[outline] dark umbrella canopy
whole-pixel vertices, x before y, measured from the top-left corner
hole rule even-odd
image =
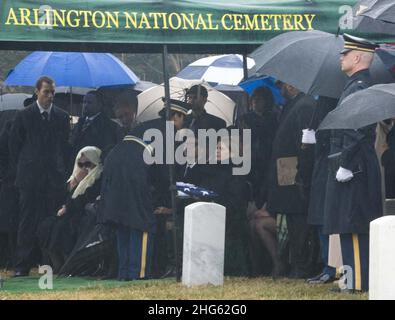
[[[379,49],[376,50],[377,55],[378,55],[388,70],[389,70],[393,73],[395,73],[395,45],[383,44],[382,44]]]
[[[268,75],[291,85],[306,93],[313,95],[320,95],[337,98],[341,94],[345,80],[345,76],[340,71],[339,53],[343,46],[343,39],[332,34],[319,31],[296,31],[282,34],[270,40],[253,52],[251,56],[255,61],[256,65],[255,69],[257,73]]]
[[[368,125],[376,123],[386,119],[395,118],[395,84],[379,84],[357,92],[349,96],[334,110],[325,117],[318,130],[331,129],[358,129]]]
[[[395,24],[395,1],[391,0],[363,0],[358,3],[359,5],[359,14],[365,16],[385,22],[391,23]]]
[[[353,11],[354,18],[353,23],[353,29],[357,31],[375,33],[381,33],[386,34],[395,35],[395,0],[361,0],[354,6]]]
[[[271,76],[295,87],[307,94],[324,96],[334,98],[339,98],[343,90],[347,78],[341,70],[340,61],[340,51],[342,50],[344,43],[343,37],[319,31],[296,31],[282,34],[270,40],[253,52],[251,56],[256,61],[256,66],[253,70],[258,74],[263,74]],[[384,65],[376,55],[370,70],[375,83],[389,82],[393,79]]]

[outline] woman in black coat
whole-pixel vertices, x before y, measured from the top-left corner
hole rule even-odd
[[[61,267],[72,250],[79,236],[83,231],[85,225],[90,224],[91,219],[85,212],[85,205],[95,202],[100,193],[101,181],[101,175],[103,168],[101,162],[101,150],[95,147],[89,146],[80,150],[76,158],[72,175],[67,182],[69,191],[62,207],[57,211],[56,215],[44,220],[38,231],[38,236],[40,240],[40,246],[48,255],[52,262],[55,272]]]
[[[217,164],[205,166],[206,173],[204,175],[201,186],[217,193],[218,197],[213,200],[217,203],[223,205],[226,209],[225,248],[224,275],[233,276],[248,276],[248,225],[246,213],[248,202],[249,193],[246,176],[233,175],[232,168],[232,164],[226,164],[226,159],[229,159],[231,150],[227,141],[223,140],[217,144]]]

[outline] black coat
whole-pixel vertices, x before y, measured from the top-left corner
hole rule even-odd
[[[100,193],[101,184],[101,180],[100,178],[95,181],[93,185],[87,188],[84,193],[73,199],[72,195],[75,189],[72,190],[67,193],[65,203],[66,209],[66,213],[60,217],[56,216],[57,212],[54,212],[52,216],[47,218],[41,223],[37,233],[38,235],[41,248],[48,250],[52,253],[56,253],[65,257],[70,253],[82,231],[84,229],[85,207],[87,204],[95,202]]]
[[[68,114],[55,106],[52,107],[49,121],[43,120],[36,102],[17,114],[12,128],[9,143],[11,162],[16,173],[16,183],[17,187],[25,189],[34,189],[41,188],[50,189],[63,188],[66,177],[66,167],[69,160],[70,150],[68,140],[70,129],[70,122]]]
[[[222,119],[218,117],[208,113],[204,110],[204,111],[200,116],[196,117],[192,114],[188,115],[186,118],[185,127],[186,127],[192,130],[196,135],[198,129],[203,129],[207,130],[210,129],[214,129],[217,131],[223,128],[226,128],[226,122]]]
[[[315,100],[311,97],[301,93],[286,104],[281,115],[278,129],[274,138],[272,156],[269,175],[267,208],[269,212],[273,214],[278,213],[302,213],[307,211],[308,198],[307,191],[310,187],[313,164],[313,155],[314,150],[313,146],[309,146],[302,148],[301,140],[302,136],[302,130],[310,126],[316,105]],[[279,185],[277,175],[277,162],[279,158],[286,158],[289,157],[297,157],[297,173],[295,178],[295,182],[291,185]]]
[[[314,160],[314,166],[310,191],[310,197],[308,213],[308,223],[314,225],[323,225],[324,217],[324,208],[323,204],[325,201],[327,179],[328,177],[328,157],[330,149],[330,133],[327,129],[322,131],[316,131],[316,140]],[[312,125],[312,129],[316,130],[321,122],[329,112],[335,108],[338,102],[336,99],[320,97],[318,101],[317,107]]]
[[[395,127],[394,125],[387,135],[386,141],[388,146],[388,149],[384,151],[381,157],[381,163],[384,167],[385,179],[385,188],[386,198],[391,199],[395,198]]]
[[[86,117],[81,117],[72,132],[70,140],[70,143],[72,147],[72,164],[74,164],[74,160],[78,153],[83,147],[92,146],[99,148],[103,153],[103,158],[123,137],[121,127],[116,123],[107,117],[104,113],[101,113],[96,116],[88,126],[83,127],[86,120]]]
[[[247,276],[248,272],[247,261],[248,243],[248,230],[246,213],[249,195],[245,176],[240,176],[232,175],[232,165],[210,164],[205,165],[196,165],[188,171],[183,181],[194,184],[199,186],[216,192],[219,196],[212,200],[226,208],[225,248],[225,260],[224,271],[225,275]]]
[[[381,180],[380,168],[374,146],[376,133],[375,135],[376,124],[356,130],[332,130],[330,144],[329,171],[326,192],[324,226],[324,232],[328,234],[361,233],[369,233],[369,223],[382,215]],[[349,80],[340,99],[339,104],[347,96],[357,91],[367,88],[370,84],[369,70],[363,70],[354,74]],[[335,178],[339,166],[351,170],[354,174],[354,178],[347,182],[338,182]]]
[[[9,140],[10,133],[12,125],[12,121],[8,121],[0,135],[0,233],[11,233],[16,229],[18,208],[18,193],[14,185],[15,179],[13,172],[10,167]]]
[[[248,112],[239,119],[239,129],[251,129],[251,170],[247,178],[252,188],[252,197],[256,204],[257,208],[261,208],[267,200],[267,177],[269,170],[270,162],[272,154],[272,147],[278,124],[277,115],[273,112],[266,112],[263,116],[253,112]]]
[[[152,185],[152,180],[150,166],[146,164],[143,158],[144,147],[137,142],[124,140],[115,146],[108,155],[105,161],[102,177],[101,197],[98,221],[102,223],[108,223],[123,226],[142,231],[154,232],[155,227],[155,220],[153,212]]]

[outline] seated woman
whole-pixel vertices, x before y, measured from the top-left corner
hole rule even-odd
[[[233,175],[232,171],[235,166],[232,162],[232,154],[237,150],[235,144],[238,142],[233,135],[232,139],[223,138],[218,142],[216,153],[217,164],[205,166],[202,180],[200,186],[216,192],[219,196],[213,201],[226,207],[225,249],[224,266],[224,274],[228,276],[248,276],[248,227],[246,213],[248,201],[247,184],[245,176],[241,175]]]
[[[84,228],[85,220],[91,220],[86,216],[85,207],[88,203],[93,203],[100,194],[101,176],[103,168],[101,161],[101,150],[95,147],[87,146],[80,150],[75,160],[73,172],[68,181],[68,193],[66,197],[65,204],[57,211],[56,215],[45,220],[41,225],[38,231],[41,249],[46,253],[52,262],[52,266],[56,273],[59,269],[63,264],[73,248],[79,235]]]

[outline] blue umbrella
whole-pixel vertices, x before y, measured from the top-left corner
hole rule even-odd
[[[245,90],[249,95],[251,95],[255,89],[262,86],[264,87],[268,87],[271,91],[273,95],[275,103],[278,105],[283,105],[284,103],[284,99],[281,94],[280,90],[275,84],[275,79],[271,77],[267,76],[253,76],[240,83],[239,86]]]
[[[20,62],[9,74],[4,84],[13,85],[34,86],[39,77],[45,75],[54,79],[57,86],[82,87],[96,87],[126,84],[134,84],[140,80],[131,70],[112,54],[106,53],[59,52],[45,52],[37,51],[29,55]]]

